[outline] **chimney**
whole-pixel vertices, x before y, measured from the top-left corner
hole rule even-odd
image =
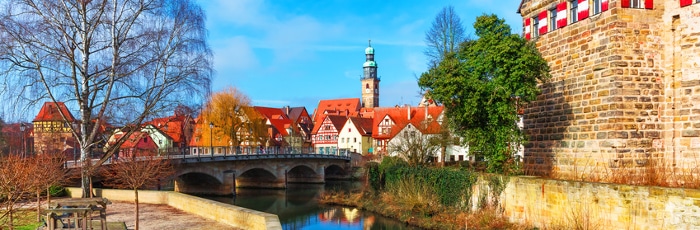
[[[408,120],[411,120],[411,109],[410,105],[406,105],[407,109],[407,116]]]

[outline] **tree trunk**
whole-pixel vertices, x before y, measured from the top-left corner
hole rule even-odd
[[[36,191],[37,201],[36,207],[37,215],[37,222],[41,222],[41,218],[40,205],[40,193],[41,189],[37,189]]]
[[[81,184],[82,194],[82,198],[86,198],[91,197],[92,194],[90,180],[89,172],[86,165],[85,164],[84,159],[83,161],[83,166],[81,169]],[[82,160],[84,158],[82,156],[81,158]]]
[[[14,204],[10,204],[8,207],[9,223],[9,228],[10,230],[14,230],[14,226],[13,213],[14,212],[13,208]]]
[[[134,190],[135,194],[135,230],[138,230],[139,228],[139,206],[138,193],[138,189],[135,188]]]
[[[51,207],[48,205],[50,205],[51,197],[50,190],[50,186],[46,188],[47,192],[47,209]]]

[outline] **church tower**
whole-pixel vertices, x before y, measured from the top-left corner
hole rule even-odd
[[[380,80],[377,76],[377,65],[374,59],[374,48],[371,47],[371,39],[368,46],[365,50],[366,60],[363,65],[364,74],[361,80],[362,88],[362,104],[363,108],[371,108],[379,106],[379,84]]]

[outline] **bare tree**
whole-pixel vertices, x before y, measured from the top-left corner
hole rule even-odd
[[[50,187],[56,185],[61,185],[66,180],[67,170],[63,167],[64,161],[64,155],[60,154],[42,154],[38,155],[32,155],[29,160],[29,163],[33,164],[34,171],[30,173],[32,175],[31,179],[32,187],[36,193],[37,203],[36,207],[37,209],[37,221],[40,221],[41,215],[41,199],[40,195],[43,190],[46,190],[47,200],[47,204],[50,204],[51,196]]]
[[[138,151],[133,153],[130,157],[119,158],[119,160],[110,165],[109,168],[103,171],[105,178],[107,178],[106,185],[118,188],[131,189],[134,191],[135,213],[135,229],[139,230],[139,210],[138,189],[154,185],[159,182],[171,176],[174,172],[173,166],[168,159],[157,158],[154,152]]]
[[[398,134],[389,142],[389,150],[391,153],[395,153],[406,160],[411,165],[420,165],[429,162],[432,158],[436,157],[438,151],[441,146],[439,141],[435,140],[441,136],[433,134],[424,134],[413,128],[406,128]]]
[[[205,16],[201,8],[190,0],[79,0],[75,1],[59,0],[54,1],[32,0],[5,0],[0,3],[0,72],[7,87],[18,90],[0,90],[4,99],[14,98],[13,108],[32,106],[43,101],[63,101],[70,107],[79,111],[77,125],[70,128],[80,147],[80,161],[89,165],[88,155],[90,150],[97,145],[100,128],[106,122],[118,125],[139,126],[144,120],[172,110],[182,99],[201,100],[209,93],[211,77],[211,52],[206,41]],[[98,166],[111,157],[131,133],[112,145],[94,166]],[[82,167],[81,178],[84,198],[89,195],[90,167]],[[60,111],[65,121],[67,115]]]
[[[15,210],[16,203],[21,200],[31,196],[32,191],[32,186],[34,182],[33,177],[34,177],[33,173],[36,172],[36,165],[30,162],[29,158],[24,158],[18,155],[10,155],[0,158],[0,197],[3,198],[1,203],[2,205],[0,219],[7,220],[6,226],[10,229],[14,229],[13,223],[14,221],[13,215]]]
[[[456,14],[453,6],[446,6],[437,14],[430,29],[425,33],[425,42],[428,47],[424,52],[428,59],[429,67],[437,66],[438,63],[442,61],[446,54],[451,53],[456,53],[460,44],[467,39],[460,17]]]

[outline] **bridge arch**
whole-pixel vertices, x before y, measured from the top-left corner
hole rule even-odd
[[[290,183],[324,183],[324,178],[322,170],[319,170],[318,167],[314,167],[307,164],[296,164],[289,167],[291,167],[287,172],[287,181]]]
[[[208,170],[198,169],[190,169],[181,171],[177,174],[174,181],[175,185],[175,191],[192,194],[218,194],[221,189],[225,186],[222,179],[220,177]]]
[[[209,168],[205,167],[196,167],[194,168],[187,168],[183,170],[180,170],[176,173],[175,178],[178,178],[184,175],[189,174],[203,174],[214,178],[220,183],[224,183],[220,173],[215,172]]]
[[[252,167],[238,173],[237,171],[236,179],[236,183],[238,187],[249,187],[276,188],[274,187],[285,188],[284,178],[280,179],[274,172],[264,168],[265,167]]]
[[[343,179],[348,178],[348,173],[342,166],[335,164],[328,164],[330,165],[326,165],[324,169],[324,173],[325,179]]]

